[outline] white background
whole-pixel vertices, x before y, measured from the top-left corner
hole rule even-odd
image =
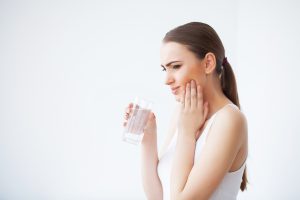
[[[174,104],[174,99],[168,87],[164,85],[164,74],[161,70],[159,58],[159,50],[162,38],[166,32],[175,27],[193,21],[201,21],[209,24],[217,31],[223,42],[228,60],[232,65],[236,75],[242,109],[248,120],[249,138],[248,174],[250,183],[246,192],[239,194],[239,199],[299,199],[300,137],[299,124],[300,44],[300,2],[295,0],[269,1],[254,0],[250,1],[136,1],[8,1],[0,0],[0,200],[29,199],[33,200],[48,199],[145,199],[141,184],[139,147],[121,141],[123,111],[128,102],[137,95],[154,101],[158,123],[159,145],[163,140]]]

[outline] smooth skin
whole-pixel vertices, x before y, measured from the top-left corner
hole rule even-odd
[[[227,105],[232,102],[223,94],[218,76],[215,72],[216,63],[216,59],[213,53],[208,53],[201,60],[185,46],[174,42],[163,43],[161,50],[161,61],[163,69],[166,71],[166,79],[165,84],[173,88],[177,88],[174,94],[176,101],[180,102],[175,113],[170,126],[170,130],[162,147],[160,153],[160,157],[162,157],[174,134],[175,127],[178,127],[178,138],[171,173],[170,190],[171,200],[184,199],[184,200],[195,199],[200,200],[209,198],[227,173],[235,171],[239,169],[245,161],[248,152],[247,123],[245,116],[239,110]],[[147,199],[156,200],[162,199],[162,188],[160,180],[157,173],[157,165],[159,161],[157,146],[157,138],[156,121],[154,113],[152,113],[144,130],[144,136],[141,147],[142,149],[142,170],[143,186]],[[209,131],[206,143],[199,157],[199,161],[194,165],[194,161],[196,142],[206,125],[206,121],[216,112],[218,113]],[[129,104],[125,112],[124,127],[132,110],[132,104]]]

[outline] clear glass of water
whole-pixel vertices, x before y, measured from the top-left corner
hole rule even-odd
[[[149,116],[150,115],[153,103],[150,101],[137,97],[136,97],[134,101],[134,103],[133,108],[123,132],[123,141],[133,144],[137,145],[141,143],[142,139],[143,139],[144,133],[143,131],[147,123]]]

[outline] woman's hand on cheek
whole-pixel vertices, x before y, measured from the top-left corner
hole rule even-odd
[[[208,104],[207,102],[203,103],[203,96],[202,89],[200,85],[196,85],[196,83],[193,79],[192,81],[186,84],[186,87],[181,97],[181,106],[179,119],[178,123],[179,133],[183,133],[195,138],[199,129],[202,127],[206,119],[208,112]]]

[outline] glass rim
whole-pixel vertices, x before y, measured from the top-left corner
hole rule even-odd
[[[153,110],[150,108],[138,107],[134,107],[131,109],[136,110]]]

